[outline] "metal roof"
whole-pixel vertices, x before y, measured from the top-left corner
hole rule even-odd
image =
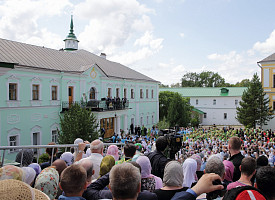
[[[62,51],[28,44],[7,40],[0,38],[0,62],[12,63],[16,63],[19,67],[22,66],[38,68],[48,70],[54,70],[66,72],[77,72],[81,73],[85,71],[95,64],[109,77],[115,77],[125,79],[130,79],[148,81],[159,82],[153,79],[134,70],[119,63],[113,62],[89,52],[85,50],[67,51]]]
[[[265,62],[270,62],[275,61],[275,53],[274,53],[269,56],[258,62],[258,63]]]
[[[243,93],[245,89],[248,89],[245,87],[184,87],[182,88],[159,88],[159,92],[166,91],[174,92],[178,92],[180,94],[184,97],[209,97],[236,96],[242,96]],[[222,94],[221,89],[224,88],[228,89],[228,93],[223,93]]]

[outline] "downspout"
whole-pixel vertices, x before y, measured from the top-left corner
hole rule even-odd
[[[62,108],[63,104],[62,105],[63,100],[62,96],[63,98],[62,88],[63,78],[64,72],[60,72],[61,76],[60,77],[60,96],[59,94],[60,98],[60,104],[59,117],[61,112],[62,112]]]

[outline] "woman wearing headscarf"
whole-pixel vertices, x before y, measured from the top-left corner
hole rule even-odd
[[[118,161],[119,159],[119,152],[118,154],[119,151],[117,146],[115,145],[110,145],[107,150],[107,154],[105,155],[112,155],[114,157],[115,161]]]
[[[196,181],[195,179],[197,167],[197,163],[194,159],[190,158],[189,158],[185,160],[182,167],[184,176],[183,183],[182,187],[186,187],[190,188],[193,182],[194,184]]]
[[[36,173],[34,169],[30,167],[22,167],[22,169],[24,172],[23,182],[27,183],[28,185],[32,185],[35,179],[36,175]]]
[[[228,184],[233,182],[234,166],[232,162],[227,160],[224,160],[223,162],[225,169],[225,175],[224,182],[227,186]]]
[[[24,172],[21,168],[11,165],[7,165],[1,168],[0,169],[0,181],[3,180],[9,179],[13,179],[17,180],[22,181],[24,176]]]
[[[183,181],[184,179],[182,167],[178,161],[171,161],[166,164],[164,171],[163,183],[164,187],[161,188],[154,191],[154,193],[156,193],[158,197],[158,200],[169,200],[173,197],[176,192],[179,192],[184,191],[188,189],[187,187],[182,187]]]
[[[199,170],[201,169],[202,161],[202,160],[201,156],[197,155],[199,154],[195,154],[190,157],[193,158],[197,163],[196,175],[195,179],[197,182],[199,178],[200,180],[200,178],[203,174],[203,171]]]
[[[163,185],[161,178],[158,177],[151,174],[151,164],[149,158],[146,156],[139,156],[137,160],[136,161],[141,167],[141,187],[148,191],[152,192],[157,189],[159,189],[164,186]]]
[[[59,175],[57,171],[54,167],[48,167],[41,171],[41,173],[37,176],[34,187],[39,190],[43,192],[48,195],[50,199],[55,199],[56,196],[58,191]]]
[[[108,173],[115,164],[115,160],[113,156],[109,155],[108,155],[104,157],[101,162],[100,167],[100,171],[99,173],[100,177],[101,177]]]
[[[15,161],[21,164],[20,166],[25,167],[26,167],[32,163],[33,161],[34,153],[32,149],[25,149],[21,150],[21,151],[17,153]],[[22,164],[21,162],[22,160]]]
[[[39,175],[40,171],[41,173],[41,168],[39,164],[37,163],[33,163],[28,166],[29,167],[30,167],[34,169],[36,173],[36,176]]]
[[[74,155],[70,152],[65,152],[61,155],[60,159],[65,161],[67,166],[69,166],[73,164],[74,162]]]

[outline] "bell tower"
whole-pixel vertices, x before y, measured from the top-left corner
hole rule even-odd
[[[77,38],[74,33],[73,26],[73,16],[71,15],[70,31],[67,37],[65,37],[67,38],[63,40],[65,43],[65,49],[63,50],[67,51],[71,51],[78,50],[78,44],[79,40],[78,42]]]

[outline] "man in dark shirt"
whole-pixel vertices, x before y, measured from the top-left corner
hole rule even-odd
[[[152,168],[152,169],[151,173],[156,176],[161,177],[159,178],[163,179],[164,171],[165,166],[166,164],[169,160],[164,156],[162,152],[164,151],[168,144],[166,139],[164,136],[160,136],[156,141],[156,150],[153,152],[151,152],[146,155],[150,160]]]
[[[241,153],[240,151],[241,147],[241,141],[239,137],[234,136],[229,139],[228,148],[229,148],[230,156],[229,161],[231,161],[233,163],[234,167],[233,182],[238,181],[241,175],[241,172],[239,168],[241,164],[242,160],[244,157]]]

